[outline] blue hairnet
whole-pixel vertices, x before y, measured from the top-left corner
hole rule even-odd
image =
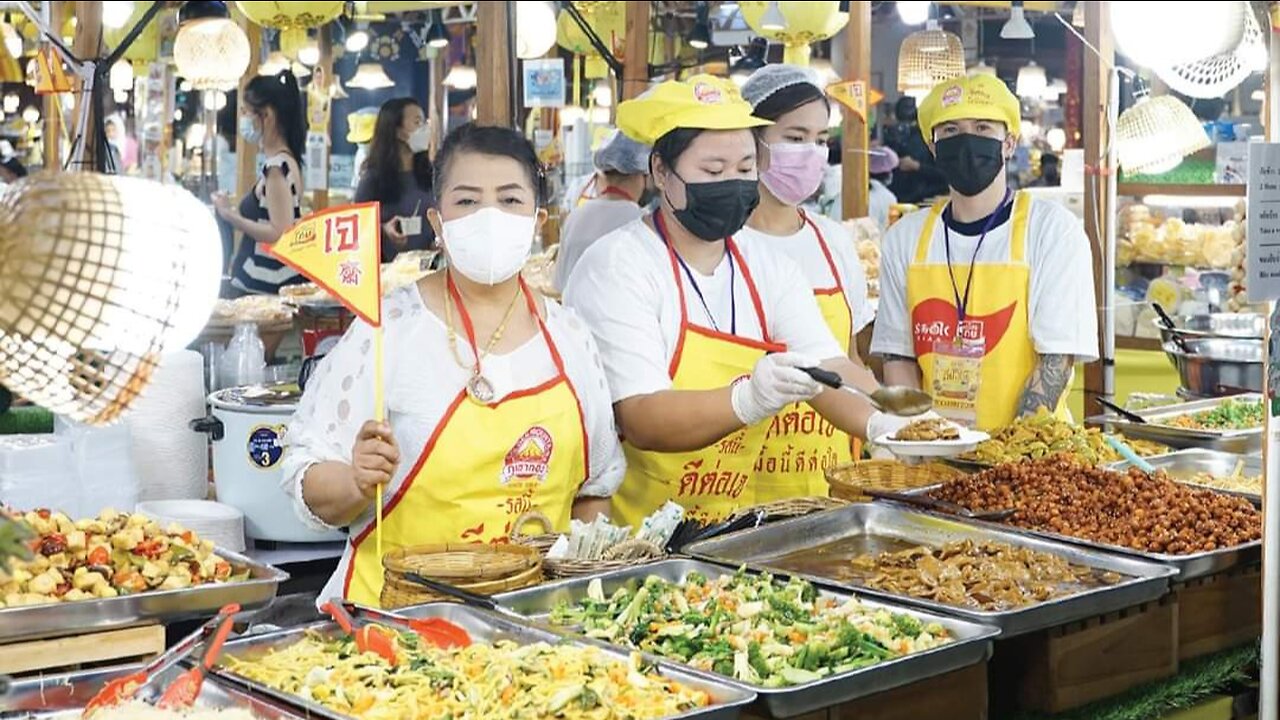
[[[616,129],[601,145],[594,155],[594,165],[600,171],[631,175],[648,174],[651,148],[628,137]]]

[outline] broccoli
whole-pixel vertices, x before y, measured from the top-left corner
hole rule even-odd
[[[924,629],[923,625],[919,619],[910,616],[899,614],[894,614],[892,619],[896,630],[901,634],[914,639],[920,635]]]
[[[777,618],[791,624],[808,618],[809,614],[793,601],[780,594],[771,594],[768,598],[768,602]]]
[[[647,585],[637,592],[625,610],[617,617],[616,622],[619,626],[626,627],[631,625],[637,623],[642,615],[647,613],[652,604],[650,591]]]
[[[748,646],[748,661],[750,665],[761,678],[767,678],[772,672],[765,659],[759,642],[751,641]]]
[[[707,579],[705,575],[699,572],[694,571],[687,574],[685,580],[685,584],[690,586],[694,585],[701,586],[707,584]]]

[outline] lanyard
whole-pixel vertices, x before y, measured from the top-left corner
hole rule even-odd
[[[678,263],[684,271],[708,318],[714,330],[720,333],[720,329],[690,268],[668,240],[664,221],[660,211],[653,213],[655,230],[663,242],[675,256]],[[729,263],[730,279],[731,328],[730,334],[736,335],[736,303],[735,282],[735,265],[732,254],[726,246],[726,257]],[[726,244],[730,241],[726,238]]]
[[[968,275],[962,297],[953,272],[949,235],[949,231],[945,218],[943,218],[944,240],[948,272],[955,296],[958,318],[956,333],[957,341],[960,336],[961,328],[966,318],[968,301],[978,254],[983,242],[1008,203],[1012,193],[1008,190],[997,209],[989,216],[982,230],[972,256]]]
[[[604,188],[601,192],[601,196],[615,196],[632,202],[636,202],[636,198],[634,198],[627,192],[616,186],[611,185]]]

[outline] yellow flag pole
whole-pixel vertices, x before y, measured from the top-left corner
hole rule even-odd
[[[378,422],[382,423],[386,422],[383,376],[383,328],[381,322],[374,330],[374,382],[375,416]],[[380,563],[383,556],[382,532],[383,518],[383,487],[380,483],[376,488],[375,503],[376,509],[375,526],[375,537],[376,551]]]

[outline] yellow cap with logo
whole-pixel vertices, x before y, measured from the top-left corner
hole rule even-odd
[[[619,104],[617,112],[617,123],[620,130],[634,140],[649,145],[676,128],[691,128],[715,130],[741,129],[769,125],[773,122],[752,116],[752,106],[744,100],[736,85],[730,80],[702,73],[682,81],[665,81],[639,97]]]
[[[991,75],[980,74],[972,76],[953,79],[936,85],[920,104],[918,111],[919,128],[927,143],[933,144],[934,128],[948,122],[960,120],[985,120],[1003,122],[1011,135],[1020,135],[1020,102],[1003,81]]]

